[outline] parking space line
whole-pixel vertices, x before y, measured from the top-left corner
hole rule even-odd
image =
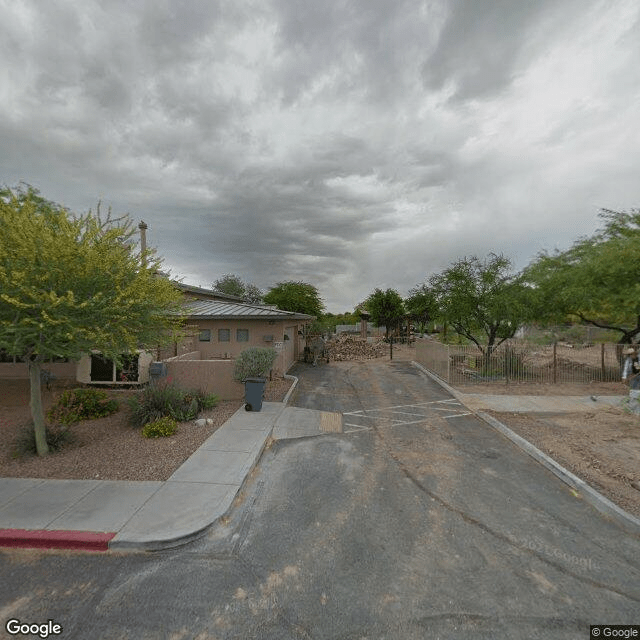
[[[349,423],[345,423],[344,426],[347,427],[352,427],[351,429],[342,431],[346,434],[351,433],[352,433],[360,431],[365,431],[370,430],[373,428],[353,424]]]
[[[438,414],[443,418],[448,419],[471,415],[471,412],[459,412],[465,408],[456,398],[416,403],[363,409],[344,413],[344,417],[348,416],[352,419],[363,420],[364,424],[358,424],[354,422],[344,422],[345,429],[344,433],[371,430],[371,421],[377,421],[381,427],[390,427],[419,424],[430,420],[434,415],[426,415],[422,410],[442,412]]]

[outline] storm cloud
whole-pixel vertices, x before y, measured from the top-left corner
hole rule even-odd
[[[47,2],[0,0],[0,182],[12,186],[23,180],[39,188],[44,196],[82,212],[100,201],[149,224],[148,241],[165,259],[164,267],[189,284],[208,286],[224,273],[235,273],[265,289],[281,280],[304,280],[317,286],[330,311],[349,311],[376,287],[395,287],[402,293],[462,256],[502,252],[520,269],[542,249],[562,248],[597,228],[600,207],[627,209],[640,206],[640,126],[640,7],[637,2],[489,0],[360,0],[314,3],[298,0]]]

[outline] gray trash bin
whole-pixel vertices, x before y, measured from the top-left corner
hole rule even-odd
[[[245,411],[261,411],[266,382],[266,378],[247,378],[245,381]]]

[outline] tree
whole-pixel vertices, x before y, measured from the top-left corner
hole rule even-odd
[[[311,315],[318,317],[322,316],[324,305],[315,286],[302,282],[287,281],[278,283],[264,296],[264,304],[276,305],[279,309]]]
[[[63,357],[76,360],[95,347],[105,356],[120,363],[122,353],[142,347],[166,343],[174,339],[181,323],[182,295],[168,279],[157,275],[160,263],[150,250],[139,256],[131,239],[135,232],[128,217],[102,220],[99,211],[76,217],[64,208],[41,197],[36,189],[21,186],[13,190],[8,188],[0,190],[0,349],[26,360],[29,366],[30,403],[38,455],[48,453],[42,404],[40,380],[42,364],[49,359]]]
[[[335,332],[337,325],[353,325],[360,322],[360,316],[358,312],[345,312],[340,314],[326,313],[323,315],[322,322],[322,330],[332,333]]]
[[[513,337],[520,326],[530,318],[529,289],[521,283],[516,276],[511,275],[511,261],[504,256],[491,253],[484,261],[474,257],[461,259],[444,271],[431,277],[429,283],[439,309],[439,315],[443,320],[451,325],[458,334],[467,338],[477,345],[486,355],[490,356],[494,349],[507,339]]]
[[[595,326],[620,332],[620,343],[631,343],[640,333],[640,210],[620,212],[605,209],[599,212],[605,226],[592,236],[579,239],[567,250],[550,254],[543,252],[523,271],[523,278],[534,287],[540,318],[549,321],[577,320]]]
[[[245,288],[244,298],[248,303],[255,304],[263,304],[263,293],[261,289],[254,284],[246,283]]]
[[[213,288],[223,293],[239,297],[248,302],[254,304],[259,304],[262,302],[263,294],[261,290],[255,285],[245,282],[238,276],[234,274],[225,274],[213,283]]]
[[[426,325],[436,317],[437,313],[437,305],[435,293],[425,284],[415,286],[409,291],[409,295],[405,301],[405,307],[411,320],[419,325],[422,334],[424,333]]]
[[[402,321],[405,311],[402,299],[398,292],[390,288],[384,291],[376,287],[373,293],[369,296],[365,302],[365,307],[369,311],[372,322],[378,327],[385,326],[385,337],[388,338],[390,330],[398,326]]]
[[[213,283],[213,289],[226,294],[236,296],[241,298],[244,296],[245,286],[242,280],[237,276],[233,274],[225,274]]]

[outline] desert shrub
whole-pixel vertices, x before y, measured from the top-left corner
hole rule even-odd
[[[173,435],[176,431],[178,426],[176,420],[169,417],[164,417],[148,423],[142,428],[142,435],[147,438],[152,438],[167,437]]]
[[[151,384],[135,396],[131,397],[128,402],[130,411],[130,421],[135,427],[140,427],[164,417],[170,417],[180,422],[195,419],[203,409],[208,409],[215,406],[220,399],[213,394],[206,394],[200,390],[190,391],[184,391],[169,383],[161,382]]]
[[[37,451],[35,437],[35,432],[33,423],[22,428],[14,442],[14,457],[21,457],[25,455],[36,455]],[[50,451],[59,451],[64,447],[73,444],[76,439],[75,435],[66,427],[49,427],[45,427],[46,441]]]
[[[57,424],[70,425],[85,419],[93,419],[108,416],[118,411],[118,403],[114,400],[109,398],[105,391],[91,388],[86,389],[80,388],[64,391],[53,407],[47,413],[47,417],[50,422]]]
[[[221,399],[217,395],[213,394],[207,394],[202,391],[196,391],[195,394],[198,403],[198,407],[199,411],[211,409],[215,407]]]
[[[277,357],[277,353],[274,348],[266,347],[249,347],[241,352],[235,361],[234,376],[236,380],[243,381],[248,378],[265,376],[269,371],[273,365]]]

